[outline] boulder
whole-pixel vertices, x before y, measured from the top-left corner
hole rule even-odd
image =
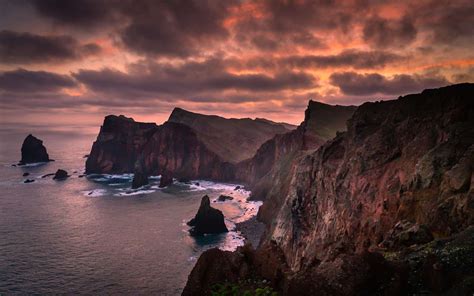
[[[194,218],[190,220],[187,224],[193,227],[190,231],[191,234],[197,236],[205,234],[215,234],[219,233],[228,232],[228,230],[225,224],[224,217],[223,213],[219,210],[211,207],[209,198],[206,194],[202,199],[199,209],[197,213]]]
[[[173,183],[173,179],[172,175],[165,173],[164,173],[161,175],[159,187],[162,188],[163,188],[167,186],[172,184]]]
[[[36,181],[32,179],[26,179],[25,181],[24,179],[24,183],[31,183]]]
[[[56,180],[64,180],[69,177],[69,176],[67,172],[67,171],[60,169],[58,169],[54,175],[53,179]]]
[[[233,197],[225,195],[220,195],[217,200],[220,202],[223,202],[227,200],[233,200]]]
[[[30,163],[46,162],[51,161],[42,140],[39,139],[30,134],[25,138],[21,148],[21,153],[22,157],[18,165],[22,165]]]

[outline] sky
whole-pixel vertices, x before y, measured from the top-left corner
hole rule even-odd
[[[165,121],[174,107],[227,117],[260,117],[297,124],[301,123],[309,99],[332,104],[357,105],[367,101],[393,99],[399,96],[449,84],[474,81],[474,4],[473,0],[445,1],[441,0],[395,1],[362,0],[358,1],[249,1],[217,0],[213,1],[97,0],[0,0],[0,119],[3,129],[51,129],[96,132],[106,114],[123,114],[136,120],[161,123]]]

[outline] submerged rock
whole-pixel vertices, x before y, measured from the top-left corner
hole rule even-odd
[[[227,200],[233,200],[233,197],[225,195],[220,195],[217,200],[220,202],[223,202]]]
[[[24,172],[22,176],[25,176],[23,177],[28,176],[31,174],[27,172],[25,172],[25,174]]]
[[[24,183],[31,183],[36,181],[32,179],[26,179],[25,181],[24,179]]]
[[[21,153],[22,157],[18,165],[22,165],[30,163],[46,162],[51,161],[42,140],[39,139],[30,134],[25,138],[21,148]]]
[[[164,173],[161,175],[159,187],[162,188],[163,188],[167,186],[172,184],[173,182],[173,178],[170,174]]]
[[[60,169],[58,169],[54,175],[53,179],[56,180],[64,180],[69,177],[69,176],[67,172],[67,171]]]
[[[44,175],[40,177],[42,178],[45,178],[50,176],[54,176],[56,174],[54,173],[49,173],[47,174]]]
[[[188,222],[188,225],[193,227],[190,231],[191,234],[197,236],[205,234],[215,234],[219,233],[228,232],[227,228],[224,221],[224,217],[223,213],[219,210],[211,207],[209,198],[206,194],[202,199],[199,209],[195,217]]]

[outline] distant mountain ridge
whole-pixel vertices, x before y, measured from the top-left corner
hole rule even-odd
[[[224,161],[236,163],[249,158],[253,156],[259,147],[266,141],[270,139],[277,134],[283,134],[291,130],[288,124],[282,124],[264,119],[256,119],[244,118],[240,119],[232,118],[229,119],[214,115],[205,115],[188,111],[180,108],[175,108],[169,117],[168,122],[180,123],[189,126],[195,130],[202,141]]]

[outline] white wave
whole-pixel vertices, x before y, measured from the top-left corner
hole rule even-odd
[[[132,191],[120,192],[113,195],[116,196],[128,196],[139,195],[143,195],[153,193],[157,191],[155,190],[135,190],[137,191]]]
[[[83,195],[93,197],[103,196],[107,194],[107,190],[105,189],[92,189],[94,190],[82,191]]]

